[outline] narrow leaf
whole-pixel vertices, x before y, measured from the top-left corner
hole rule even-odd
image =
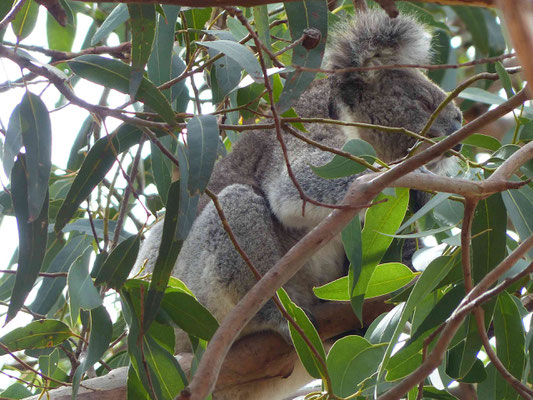
[[[361,322],[362,320],[362,307],[369,282],[376,267],[390,245],[393,239],[382,234],[383,233],[393,234],[397,231],[405,215],[409,199],[409,191],[406,189],[396,189],[396,197],[381,194],[375,199],[378,201],[387,198],[386,202],[370,207],[367,211],[365,218],[364,227],[362,233],[362,269],[359,278],[352,293],[351,300],[352,307]]]
[[[502,292],[497,298],[494,316],[494,331],[496,339],[496,352],[498,357],[509,372],[517,379],[521,381],[525,359],[525,344],[524,329],[518,308],[510,296],[507,292]],[[510,384],[503,379],[496,380],[496,398],[504,400],[517,398],[516,392]]]
[[[18,264],[16,277],[10,302],[7,315],[6,323],[12,319],[22,307],[38,276],[45,255],[47,242],[48,212],[48,193],[47,191],[42,208],[39,216],[31,222],[29,220],[29,211],[27,202],[28,194],[27,181],[25,171],[25,158],[20,154],[12,171],[11,182],[11,195],[18,227],[19,239]]]
[[[19,111],[20,112],[22,141],[26,150],[26,174],[28,181],[28,197],[29,221],[33,221],[39,216],[48,191],[48,184],[51,168],[51,124],[47,108],[41,99],[29,91],[23,97]]]
[[[68,287],[69,299],[70,317],[73,325],[76,323],[80,309],[89,310],[93,309],[102,305],[102,299],[94,285],[89,273],[87,266],[83,263],[83,255],[76,259],[70,268],[67,279]]]
[[[109,343],[111,342],[113,330],[112,322],[104,306],[99,306],[99,307],[92,309],[90,313],[90,326],[91,328],[89,340],[89,344],[87,348],[87,354],[85,358],[77,368],[72,380],[72,399],[76,400],[79,386],[83,374],[101,358],[108,349]]]
[[[95,46],[104,39],[114,30],[119,26],[126,22],[129,19],[129,15],[127,5],[123,3],[116,6],[107,17],[102,24],[96,31],[93,36],[91,42],[91,46]]]
[[[218,41],[204,42],[197,42],[197,44],[208,48],[213,49],[225,54],[239,64],[251,77],[255,82],[259,83],[263,82],[263,73],[258,61],[250,50],[245,46],[236,42],[228,40],[216,40]]]
[[[336,154],[330,162],[322,166],[310,166],[314,173],[323,178],[328,179],[334,179],[354,175],[365,171],[367,167],[349,159]],[[359,139],[352,139],[345,144],[342,150],[351,154],[357,157],[361,157],[371,165],[377,157],[375,151],[371,145],[364,141]]]
[[[120,289],[126,280],[134,265],[139,250],[140,242],[140,235],[135,235],[121,242],[111,253],[100,268],[95,280],[95,285],[101,285],[102,283],[106,283],[108,287],[111,287],[115,289]]]
[[[217,150],[219,143],[219,132],[216,117],[211,115],[193,117],[187,124],[187,135],[189,150],[189,171],[188,189],[191,195],[201,194],[205,189],[209,181],[217,155]]]
[[[293,318],[298,325],[303,331],[323,361],[325,361],[326,357],[322,342],[315,328],[304,311],[293,302],[283,288],[277,291],[278,297],[286,310]],[[327,373],[322,364],[308,346],[298,331],[289,323],[290,334],[295,348],[302,363],[310,375],[317,379],[325,377]]]
[[[28,0],[19,11],[14,19],[11,24],[13,31],[17,37],[19,41],[24,39],[29,36],[32,32],[35,26],[38,17],[39,5],[33,0]]]
[[[143,327],[146,331],[154,319],[159,308],[171,273],[182,245],[183,241],[176,238],[176,231],[178,223],[178,217],[180,202],[180,181],[176,181],[171,184],[168,194],[167,208],[163,226],[161,241],[150,284],[149,290],[145,301],[143,321]]]
[[[53,259],[47,271],[52,273],[59,272],[67,272],[71,265],[77,258],[83,254],[85,258],[85,265],[88,266],[90,253],[85,251],[92,245],[93,238],[85,235],[78,235],[68,241],[66,244]],[[66,284],[66,277],[44,277],[34,301],[29,307],[33,312],[45,315],[49,312],[61,294]]]
[[[131,66],[132,66],[129,91],[130,96],[134,99],[143,79],[144,70],[151,53],[155,35],[156,25],[156,20],[155,5],[151,4],[132,3],[128,3],[128,9],[131,20],[132,48],[131,51]]]
[[[218,327],[218,322],[205,307],[201,304],[191,295],[182,291],[168,291],[164,294],[161,306],[173,322],[186,332],[201,339],[209,341]]]

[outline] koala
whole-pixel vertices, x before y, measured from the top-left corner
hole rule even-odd
[[[302,200],[289,174],[274,130],[257,130],[244,134],[231,153],[217,163],[208,186],[218,197],[229,224],[239,243],[260,273],[265,274],[292,246],[326,217],[333,210],[307,203],[302,214]],[[446,95],[419,70],[409,68],[341,72],[314,82],[293,107],[299,116],[335,119],[404,128],[418,133]],[[228,238],[213,204],[204,198],[200,203],[198,215],[177,259],[173,275],[183,280],[217,319],[222,320],[253,285],[256,281]],[[382,10],[370,10],[356,15],[353,21],[343,23],[332,34],[332,42],[326,59],[328,68],[339,69],[400,64],[425,64],[430,60],[430,35],[413,17],[404,15],[391,20]],[[322,179],[312,172],[310,165],[323,165],[330,161],[333,156],[284,133],[284,139],[294,174],[307,196],[322,203],[339,204],[355,176],[330,180]],[[313,256],[310,260],[284,287],[292,299],[306,311],[319,301],[313,294],[312,288],[339,278],[347,272],[344,265],[345,256],[341,240],[338,236]],[[348,139],[361,138],[372,145],[382,160],[392,162],[406,155],[415,140],[404,135],[376,130],[323,124],[307,124],[308,135],[312,140],[340,149]],[[271,300],[265,305],[244,330],[243,335],[264,330],[273,330],[289,340],[287,324]],[[462,127],[462,114],[454,104],[449,104],[438,117],[428,134],[433,137],[449,135]],[[140,251],[138,264],[148,259],[148,269],[156,259],[163,223],[154,226]],[[187,339],[185,335],[178,340],[177,352],[186,348]]]

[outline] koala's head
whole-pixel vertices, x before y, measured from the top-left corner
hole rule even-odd
[[[402,127],[419,134],[431,115],[447,95],[419,70],[411,68],[399,68],[339,73],[331,76],[330,116],[337,119],[355,122],[362,122],[393,127]],[[340,25],[332,36],[334,41],[328,59],[329,67],[335,69],[401,64],[428,64],[430,57],[430,36],[423,26],[410,16],[403,15],[391,20],[382,10],[372,10],[367,12],[359,13],[354,20]],[[348,127],[345,131],[351,137],[359,137],[373,145],[380,158],[388,162],[404,157],[416,139],[397,133],[390,133],[381,131]],[[460,110],[453,104],[448,104],[433,124],[427,136],[434,137],[449,135],[461,127],[462,117]]]

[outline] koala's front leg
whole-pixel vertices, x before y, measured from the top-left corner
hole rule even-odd
[[[203,304],[210,310],[220,322],[257,281],[235,248],[223,226],[214,205],[210,203],[204,209],[195,222],[178,258],[173,274],[184,281]],[[233,184],[219,192],[218,198],[228,223],[239,244],[246,253],[259,273],[263,275],[280,259],[284,252],[271,211],[265,198],[256,192],[249,185]],[[278,331],[284,338],[288,339],[287,323],[270,300],[246,327],[243,333],[249,333],[265,330]]]

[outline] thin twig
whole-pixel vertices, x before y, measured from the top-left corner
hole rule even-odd
[[[515,57],[516,53],[510,53],[506,54],[503,54],[499,56],[480,59],[458,64],[440,64],[436,65],[430,64],[402,64],[380,65],[364,67],[351,67],[339,69],[329,69],[305,67],[293,64],[291,67],[300,71],[318,72],[328,74],[341,74],[345,73],[366,71],[394,69],[413,68],[430,70],[447,69],[454,69],[474,66],[484,64],[494,63],[506,59]]]
[[[116,227],[110,249],[113,250],[118,244],[124,221],[127,212],[129,199],[130,195],[134,189],[133,186],[128,184],[125,189],[121,205]],[[137,174],[138,170],[139,163],[144,142],[146,136],[142,135],[140,140],[138,146],[137,152],[133,161],[129,178],[132,183]]]
[[[84,49],[78,52],[66,52],[44,48],[39,46],[5,42],[2,44],[10,46],[17,47],[30,51],[41,53],[51,58],[53,63],[57,63],[59,61],[69,60],[87,54],[110,54],[118,58],[124,58],[124,53],[131,51],[131,42],[125,42],[115,46],[97,46]]]
[[[54,278],[63,277],[67,277],[67,272],[39,272],[39,276],[43,277]],[[16,274],[18,270],[0,270],[0,273],[11,274]]]
[[[485,328],[484,317],[484,310],[480,307],[476,307],[474,310],[474,314],[479,335],[482,341],[485,351],[492,363],[492,364],[500,374],[504,380],[508,382],[517,392],[522,397],[526,400],[532,400],[533,391],[523,384],[508,371],[492,348]]]

